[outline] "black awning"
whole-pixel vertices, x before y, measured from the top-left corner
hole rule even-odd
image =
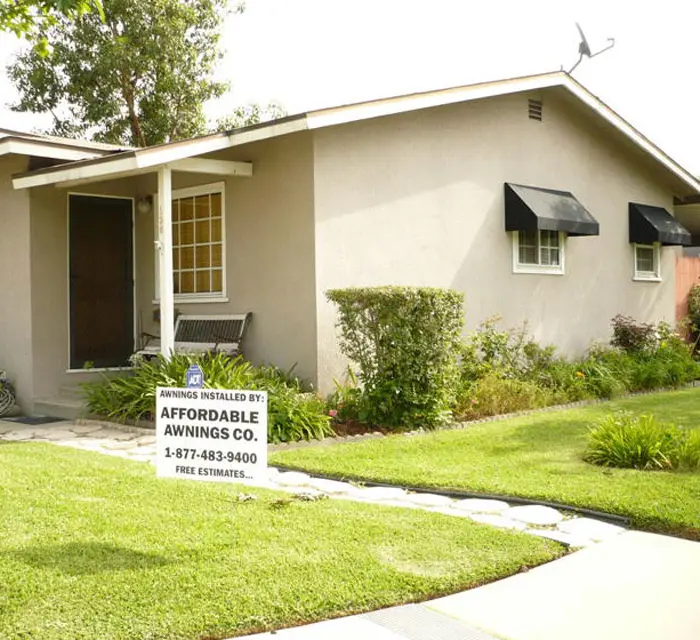
[[[668,212],[664,208],[629,202],[629,243],[648,244],[659,243],[663,245],[678,245],[689,246],[693,243],[690,232],[683,226]]]
[[[548,230],[565,232],[572,236],[586,236],[599,235],[599,224],[595,219],[570,192],[505,183],[505,217],[506,231]]]

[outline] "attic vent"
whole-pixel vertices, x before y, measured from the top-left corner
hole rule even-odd
[[[542,101],[534,99],[528,99],[528,117],[533,120],[542,121]]]

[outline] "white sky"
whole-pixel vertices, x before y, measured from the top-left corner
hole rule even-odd
[[[616,39],[615,48],[581,64],[573,76],[687,168],[700,174],[700,120],[697,69],[700,62],[697,27],[700,5],[692,0],[637,1],[619,0],[404,0],[248,0],[245,14],[229,18],[223,40],[227,55],[218,75],[233,81],[233,93],[209,108],[212,115],[220,115],[243,103],[278,101],[290,114],[314,108],[398,94],[572,67],[577,58],[578,36],[574,23],[580,21],[594,52],[606,45],[608,36]],[[0,70],[0,126],[29,130],[43,124],[38,117],[12,113],[3,106],[14,99],[13,89]],[[0,63],[6,64],[18,45],[12,36],[0,34]]]

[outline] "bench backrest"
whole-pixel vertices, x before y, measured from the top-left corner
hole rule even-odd
[[[175,343],[206,344],[240,344],[253,313],[249,312],[244,314],[218,315],[207,316],[197,315],[179,315],[176,322],[175,331]]]

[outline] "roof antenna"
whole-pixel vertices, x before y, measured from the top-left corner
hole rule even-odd
[[[587,40],[579,23],[575,23],[580,35],[581,41],[580,41],[578,50],[580,55],[578,60],[568,72],[570,75],[582,61],[584,56],[592,58],[614,47],[615,43],[615,38],[608,38],[609,45],[600,50],[595,53],[592,53]]]

